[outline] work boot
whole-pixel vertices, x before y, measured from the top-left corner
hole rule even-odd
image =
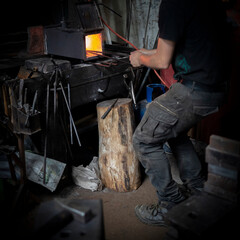
[[[163,201],[162,200],[159,204],[143,205],[138,205],[135,207],[135,211],[136,215],[140,220],[142,222],[149,225],[162,226],[168,226],[168,225],[164,216],[168,211],[171,208],[175,205],[175,203]]]

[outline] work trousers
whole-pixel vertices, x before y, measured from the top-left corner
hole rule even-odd
[[[202,188],[204,179],[201,174],[202,168],[201,163],[189,138],[187,132],[198,122],[204,117],[219,110],[219,106],[223,103],[225,95],[223,92],[214,92],[202,91],[196,88],[194,83],[191,87],[178,83],[174,83],[167,92],[156,98],[152,102],[147,105],[145,113],[134,133],[133,138],[133,145],[139,160],[145,169],[145,173],[149,176],[151,182],[157,191],[159,201],[168,201],[178,203],[184,199],[177,183],[172,179],[171,168],[169,161],[163,148],[163,143],[168,142],[177,161],[181,180],[187,186],[191,188]]]

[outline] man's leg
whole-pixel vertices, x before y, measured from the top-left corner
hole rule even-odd
[[[146,111],[141,121],[137,127],[133,136],[133,145],[138,158],[143,166],[153,185],[156,188],[159,200],[158,204],[152,205],[142,205],[136,206],[135,211],[140,220],[146,223],[156,225],[164,225],[164,214],[174,205],[184,200],[185,198],[181,192],[177,183],[173,180],[171,172],[171,167],[165,152],[163,148],[163,144],[170,139],[176,138],[181,132],[184,132],[196,123],[196,119],[191,112],[192,106],[189,100],[189,90],[178,84],[172,87],[164,94],[157,98],[151,103],[147,107]]]
[[[163,149],[163,143],[152,144],[148,144],[138,141],[135,136],[133,142],[136,153],[138,158],[145,170],[146,175],[148,176],[153,186],[156,188],[159,200],[159,201],[166,201],[176,203],[182,201],[183,197],[179,190],[177,183],[173,180],[171,172],[171,167],[165,152]]]
[[[191,141],[187,135],[187,133],[183,133],[181,134],[175,138],[169,140],[168,142],[177,161],[178,166],[180,175],[180,177],[184,185],[191,190],[194,189],[202,189],[203,187],[204,178],[201,174],[202,170],[202,166],[198,156],[193,145]]]
[[[163,144],[167,141],[172,142],[171,146],[174,150],[176,155],[179,160],[179,165],[183,181],[191,187],[198,188],[203,184],[202,180],[200,176],[201,169],[201,165],[190,141],[185,133],[200,120],[212,112],[212,110],[216,109],[222,98],[221,94],[217,94],[193,91],[195,89],[186,87],[179,83],[176,83],[164,94],[157,98],[151,103],[147,107],[145,114],[136,129],[133,138],[133,145],[136,151],[139,160],[145,168],[146,173],[157,191],[159,199],[159,205],[141,205],[136,207],[135,211],[140,220],[146,223],[160,225],[164,225],[164,214],[175,204],[181,202],[184,198],[177,185],[172,178],[171,173],[170,165],[163,149]]]
[[[165,225],[164,214],[174,205],[184,200],[185,199],[179,189],[177,183],[173,180],[171,172],[171,167],[163,147],[163,145],[166,140],[175,136],[175,131],[173,131],[173,127],[178,120],[176,115],[170,112],[164,107],[159,106],[156,102],[152,102],[148,107],[143,118],[135,131],[133,138],[133,145],[138,158],[145,169],[145,172],[148,176],[153,186],[156,188],[159,200],[158,204],[144,205],[138,205],[135,209],[136,214],[142,222],[153,225]]]
[[[182,201],[185,199],[179,190],[177,183],[172,179],[171,168],[169,162],[165,153],[163,149],[163,144],[153,144],[151,145],[140,142],[134,138],[134,147],[137,153],[138,158],[145,169],[145,172],[148,176],[153,186],[156,188],[159,201],[157,204],[145,205],[136,205],[135,212],[138,218],[143,222],[147,224],[164,226],[166,225],[164,217],[164,214],[168,212],[168,210],[177,203]]]

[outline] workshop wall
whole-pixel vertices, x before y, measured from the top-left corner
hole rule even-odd
[[[109,0],[99,0],[98,2],[103,4],[117,12],[121,17],[114,13],[110,11],[105,7],[100,5],[100,9],[103,17],[106,21],[114,30],[134,44],[137,48],[143,48],[141,47],[152,49],[154,45],[158,32],[158,13],[161,0],[128,0],[124,1],[120,0],[113,1]],[[112,41],[121,41],[114,35],[111,32],[110,34]]]
[[[137,47],[140,48],[144,47],[149,49],[153,48],[158,32],[158,13],[161,0],[125,0],[127,1],[119,0],[99,0],[95,2],[98,4],[100,12],[103,18],[109,26],[115,30],[119,34],[131,42]],[[68,22],[75,22],[78,17],[76,12],[75,5],[78,1],[76,0],[68,0]],[[113,42],[118,42],[123,43],[123,41],[105,27],[105,39],[108,44],[110,44]]]

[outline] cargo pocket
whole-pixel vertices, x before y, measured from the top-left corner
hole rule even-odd
[[[218,111],[219,110],[218,106],[212,106],[200,105],[198,106],[194,106],[193,109],[194,114],[198,115],[199,116],[204,117],[214,113]]]
[[[152,103],[148,108],[148,117],[142,126],[142,131],[147,135],[151,137],[153,137],[160,138],[169,134],[172,132],[172,127],[176,124],[178,120],[178,116],[163,106],[161,108],[161,105],[157,103],[153,102]]]

